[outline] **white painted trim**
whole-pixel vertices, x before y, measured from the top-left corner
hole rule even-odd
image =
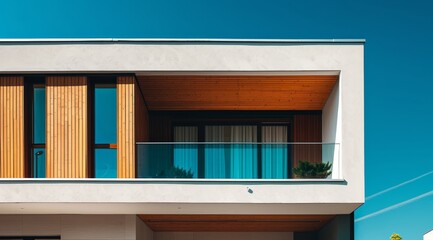
[[[241,39],[219,38],[9,38],[0,39],[0,43],[54,43],[58,42],[65,43],[74,43],[97,42],[112,42],[119,43],[123,42],[134,43],[132,42],[141,43],[139,42],[148,43],[156,42],[163,43],[168,43],[172,42],[179,43],[217,43],[257,43],[268,44],[272,43],[276,44],[287,43],[337,43],[360,44],[364,44],[366,40],[364,39]]]

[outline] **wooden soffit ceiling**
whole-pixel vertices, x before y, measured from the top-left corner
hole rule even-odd
[[[322,228],[328,222],[336,216],[333,215],[139,215],[140,219],[150,227],[153,231],[160,232],[178,232],[176,231],[185,232],[288,232],[311,231],[316,231]]]
[[[138,80],[147,105],[150,110],[321,110],[324,106],[339,76],[318,76],[314,75],[312,76],[138,76]]]

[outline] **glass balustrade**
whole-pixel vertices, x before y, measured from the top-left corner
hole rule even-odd
[[[339,144],[333,143],[281,143],[211,142],[178,142],[162,143],[146,142],[137,144],[137,178],[173,178],[196,179],[340,179]]]

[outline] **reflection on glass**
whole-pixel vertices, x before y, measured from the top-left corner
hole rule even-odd
[[[262,178],[267,179],[286,179],[288,176],[288,145],[284,144],[262,144]],[[262,143],[281,143],[286,142],[288,138],[287,133],[287,126],[262,126]]]
[[[257,153],[257,144],[233,144],[229,145],[225,144],[211,144],[205,146],[205,178],[229,178],[250,179],[257,178],[257,171],[258,167],[257,162],[258,158]],[[257,141],[257,126],[252,125],[238,126],[235,125],[231,126],[205,126],[205,138],[206,142],[244,142],[248,143]]]
[[[33,176],[36,178],[45,178],[46,174],[46,165],[45,156],[46,156],[44,148],[37,148],[33,149]]]
[[[33,143],[37,144],[41,144],[45,143],[45,120],[46,112],[45,107],[46,109],[45,98],[45,88],[42,86],[37,86],[37,84],[34,88],[33,105]]]
[[[117,143],[117,137],[116,130],[117,132],[116,115],[116,90],[115,85],[100,84],[95,86],[95,93],[94,97],[95,105],[95,143],[98,144]]]
[[[186,155],[186,151],[175,151],[178,149],[197,149],[204,154],[198,154],[198,161],[202,162],[206,160],[204,168],[198,178],[213,179],[219,178],[226,179],[288,179],[298,177],[291,174],[294,168],[298,167],[301,161],[310,163],[316,166],[329,163],[331,167],[327,173],[329,175],[323,175],[324,170],[316,167],[312,170],[307,168],[299,170],[306,172],[306,175],[312,175],[311,171],[315,171],[316,176],[311,176],[307,178],[318,178],[341,179],[339,160],[339,144],[329,143],[324,144],[308,143],[299,143],[295,144],[275,141],[276,142],[260,143],[225,142],[203,143],[137,143],[137,178],[194,178],[193,173],[189,174],[185,168],[174,168],[174,156],[179,153],[182,157]],[[293,154],[294,164],[292,166],[288,156]],[[260,155],[262,165],[260,169],[257,165],[258,159]],[[261,149],[261,154],[256,153]],[[197,154],[194,153],[194,159]],[[301,175],[300,178],[306,178]]]
[[[174,165],[173,170],[169,173],[164,172],[167,177],[170,177],[169,175],[173,175],[171,177],[186,178],[190,177],[197,178],[198,176],[198,146],[194,144],[176,144],[174,147]],[[174,129],[174,142],[197,142],[198,138],[198,127],[194,126],[176,126]]]
[[[95,177],[98,178],[116,178],[117,176],[117,149],[95,149]]]

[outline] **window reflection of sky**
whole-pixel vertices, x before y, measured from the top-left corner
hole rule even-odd
[[[95,144],[117,143],[116,122],[116,88],[102,88],[96,87],[95,90]]]
[[[46,109],[45,98],[45,88],[38,87],[34,87],[34,97],[33,118],[33,143],[40,144],[46,143],[45,142],[45,135],[46,129],[45,120],[46,112],[45,107]]]
[[[95,144],[113,144],[117,143],[117,117],[116,108],[117,103],[116,94],[116,89],[115,85],[96,85],[95,90],[95,104],[94,108],[95,114]],[[117,149],[100,149],[95,149],[95,178],[117,178]]]
[[[116,178],[117,176],[117,150],[115,149],[96,149],[95,152],[95,177],[98,178]]]

